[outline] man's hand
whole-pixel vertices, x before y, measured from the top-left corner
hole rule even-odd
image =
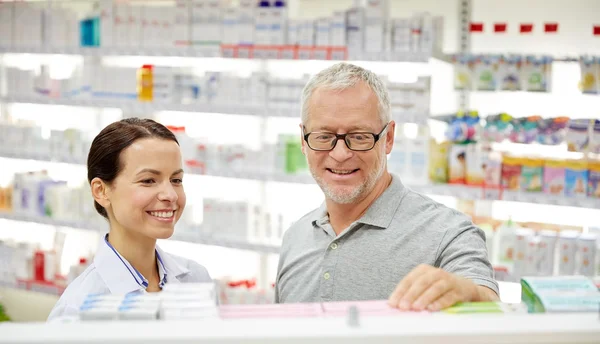
[[[423,264],[418,266],[407,275],[398,285],[394,291],[390,296],[389,301],[390,306],[406,311],[411,310],[420,311],[424,310],[437,311],[447,308],[459,302],[482,301],[496,301],[498,298],[494,291],[486,287],[476,285],[471,281],[438,268]]]

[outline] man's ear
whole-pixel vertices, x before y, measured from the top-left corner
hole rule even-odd
[[[386,131],[385,139],[386,139],[385,143],[386,147],[386,154],[390,154],[393,148],[395,137],[395,122],[391,120]]]
[[[300,132],[301,148],[303,155],[307,156],[306,155],[306,146],[305,148],[306,143],[304,139],[304,128],[302,122],[299,126],[300,128]]]
[[[90,183],[92,195],[95,201],[103,207],[107,209],[110,205],[110,201],[108,196],[109,192],[109,188],[107,184],[101,179],[96,177]]]

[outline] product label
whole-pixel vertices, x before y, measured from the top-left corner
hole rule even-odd
[[[534,192],[542,192],[543,166],[536,166],[537,162],[532,162],[531,164],[527,164],[522,166],[521,177],[521,190],[525,191]]]
[[[588,184],[588,195],[589,197],[600,198],[600,163],[592,166],[590,166]]]
[[[587,169],[580,169],[577,167],[572,167],[570,166],[566,168],[565,177],[565,195],[568,197],[587,197],[588,180],[589,174]]]
[[[518,160],[506,159],[502,165],[502,185],[505,189],[512,190],[518,190],[520,186],[520,182],[522,166],[520,164]]]
[[[547,194],[560,195],[564,195],[565,189],[565,167],[551,167],[546,165],[544,169],[544,192]]]

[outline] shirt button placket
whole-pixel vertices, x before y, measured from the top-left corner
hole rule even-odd
[[[334,266],[337,259],[337,251],[340,245],[335,241],[328,246],[328,250],[325,254],[322,277],[321,280],[321,296],[323,300],[330,300],[333,295],[333,284],[334,286],[333,274],[334,272],[332,268]]]

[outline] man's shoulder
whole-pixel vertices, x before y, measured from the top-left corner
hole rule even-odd
[[[307,213],[297,220],[293,222],[290,226],[286,231],[284,235],[284,240],[290,237],[301,235],[302,233],[306,233],[306,229],[313,227],[313,221],[318,219],[321,214],[322,210],[322,206],[321,206],[314,209]]]
[[[435,232],[439,234],[472,223],[469,217],[462,213],[413,190],[409,190],[405,198],[396,215],[396,220],[403,222],[411,222],[421,230],[429,232]]]

